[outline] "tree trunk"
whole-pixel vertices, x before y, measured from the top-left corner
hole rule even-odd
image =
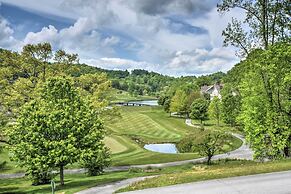
[[[286,158],[289,157],[290,157],[290,153],[289,148],[287,145],[284,149],[284,154]]]
[[[46,65],[44,63],[43,70],[43,80],[45,83],[46,79]]]
[[[207,165],[210,165],[211,164],[211,160],[212,156],[208,156],[207,159]]]
[[[60,167],[60,183],[63,187],[64,183],[64,167],[62,164]]]

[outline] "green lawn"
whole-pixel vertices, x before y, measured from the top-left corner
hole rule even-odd
[[[148,151],[142,148],[143,144],[146,143],[177,142],[186,135],[191,134],[197,137],[201,136],[212,131],[210,127],[203,131],[197,128],[192,127],[185,125],[185,119],[182,118],[170,117],[169,114],[164,112],[161,107],[122,107],[121,111],[122,117],[121,119],[117,119],[106,125],[111,137],[122,145],[127,147],[127,151],[116,153],[115,148],[108,145],[111,149],[113,153],[112,157],[113,161],[113,165],[149,164],[154,163],[160,163],[183,160],[201,157],[196,153],[172,154],[162,154]],[[241,141],[236,138],[231,138],[233,143],[232,147],[226,147],[226,150],[231,150],[237,148],[241,145]]]
[[[1,153],[0,154],[0,163],[4,162],[5,160],[7,163],[4,168],[5,169],[0,169],[0,174],[3,173],[16,173],[23,172],[25,171],[21,168],[20,167],[16,167],[17,163],[15,162],[10,161],[9,154],[7,149],[3,149]],[[5,144],[1,144],[2,146]]]
[[[116,172],[114,173],[106,173],[103,175],[98,176],[90,177],[84,174],[65,175],[65,185],[60,187],[59,183],[59,179],[56,177],[56,193],[64,192],[66,194],[70,194],[98,185],[105,184],[111,182],[117,181],[133,177],[150,175],[154,173],[148,173],[142,172],[138,173],[122,172]],[[0,179],[0,193],[20,193],[47,194],[51,193],[51,188],[50,184],[36,186],[32,186],[30,180],[26,178],[18,178],[14,179]]]
[[[194,164],[189,164],[159,169],[160,168],[144,169],[133,169],[123,172],[114,172],[92,177],[87,176],[83,174],[65,175],[65,186],[60,186],[59,183],[58,177],[55,178],[57,189],[56,193],[62,193],[69,194],[99,185],[134,177],[154,175],[161,175],[161,176],[138,182],[123,189],[119,190],[119,192],[124,191],[128,191],[153,187],[163,186],[212,179],[255,174],[279,171],[291,170],[291,159],[285,160],[262,163],[251,161],[239,161],[223,160],[214,162],[213,165],[209,166],[202,164],[192,165]],[[42,194],[51,193],[51,189],[49,185],[32,186],[30,181],[26,178],[18,178],[16,179],[0,179],[0,193],[40,193]]]
[[[188,166],[184,166],[184,168],[181,168],[180,171],[166,173],[158,177],[148,179],[133,184],[125,188],[119,190],[118,192],[122,192],[142,189],[172,185],[184,183],[214,179],[231,177],[238,176],[248,175],[281,171],[291,170],[291,159],[287,160],[277,161],[272,162],[260,163],[252,161],[232,161],[224,160],[215,162],[214,165],[208,166],[204,164]]]
[[[181,118],[170,117],[169,114],[164,112],[161,107],[148,107],[121,107],[122,118],[118,118],[112,121],[105,123],[105,126],[108,131],[108,135],[105,140],[105,144],[111,149],[112,155],[112,164],[116,166],[121,165],[146,164],[161,163],[192,159],[200,157],[197,153],[169,154],[164,154],[148,151],[143,148],[144,143],[173,142],[177,142],[182,138],[190,133],[197,137],[198,137],[213,130],[210,126],[204,132],[197,128],[187,126],[185,123],[185,119]],[[11,173],[23,171],[21,168],[15,168],[15,163],[11,163],[9,159],[6,151],[0,155],[0,162],[4,160],[9,161],[6,169],[0,171],[0,173]],[[227,150],[235,149],[241,145],[241,141],[235,138],[231,138],[233,143],[232,147],[226,147]],[[67,168],[79,168],[78,163],[73,165],[67,166]],[[221,129],[225,129],[222,126]]]

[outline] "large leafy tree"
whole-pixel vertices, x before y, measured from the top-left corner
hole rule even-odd
[[[208,109],[209,103],[206,99],[202,98],[197,98],[199,99],[194,100],[191,106],[191,112],[190,116],[191,118],[200,120],[202,126],[204,120],[208,119]]]
[[[280,43],[272,46],[266,50],[257,50],[252,52],[244,62],[251,67],[243,80],[240,90],[243,98],[242,103],[242,112],[240,117],[245,129],[247,138],[251,144],[257,158],[266,158],[273,159],[286,156],[290,156],[291,132],[291,81],[290,83],[291,77],[291,47],[289,43]]]
[[[174,93],[176,94],[172,97],[170,105],[170,111],[173,112],[177,112],[183,114],[187,113],[187,104],[188,96],[184,90],[179,89]]]
[[[244,21],[240,21],[234,17],[225,29],[222,34],[225,38],[224,43],[226,45],[231,45],[240,48],[240,54],[244,55],[249,54],[252,48],[263,48],[265,49],[279,41],[290,40],[290,1],[286,0],[252,0],[254,1],[246,0],[223,0],[218,6],[218,10],[221,14],[229,11],[233,9],[238,9],[242,10],[246,13],[246,17]],[[243,27],[244,24],[247,27]]]
[[[25,166],[28,174],[32,177],[35,184],[44,183],[48,181],[48,176],[52,169],[58,168],[60,173],[60,181],[62,186],[64,183],[64,166],[77,162],[81,162],[88,169],[90,174],[98,174],[103,168],[109,164],[108,151],[103,142],[104,135],[105,131],[102,123],[95,109],[91,108],[89,104],[81,98],[70,79],[57,77],[48,79],[41,91],[41,96],[25,105],[24,105],[13,129],[8,131],[8,141],[11,146],[11,150],[13,154],[13,159],[19,162],[21,166]]]

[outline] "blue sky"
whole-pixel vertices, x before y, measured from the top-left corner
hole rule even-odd
[[[223,38],[221,32],[230,20],[232,16],[240,18],[244,15],[236,11],[223,16],[219,15],[216,10],[217,0],[148,0],[144,1],[138,0],[52,0],[48,1],[30,0],[0,0],[0,47],[20,51],[24,44],[43,42],[50,42],[54,49],[64,49],[69,52],[78,53],[82,62],[107,69],[130,69],[140,68],[174,76],[207,74],[219,71],[227,71],[239,60],[235,55],[235,49],[222,47]]]

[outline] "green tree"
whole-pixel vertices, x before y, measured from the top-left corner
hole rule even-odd
[[[67,53],[63,50],[60,50],[56,51],[54,56],[54,60],[59,63],[68,65],[71,64],[79,63],[78,54],[71,54]]]
[[[194,100],[191,106],[191,118],[200,120],[201,122],[201,126],[203,125],[203,121],[207,119],[208,119],[208,109],[209,103],[206,99],[202,98],[200,98],[195,100]]]
[[[221,103],[220,99],[218,97],[214,97],[210,103],[208,111],[210,118],[215,119],[217,123],[217,127],[218,126],[220,125],[221,115],[222,110]]]
[[[223,0],[218,6],[218,10],[221,14],[229,11],[233,9],[240,9],[246,13],[246,17],[243,22],[233,18],[231,23],[229,23],[227,27],[222,34],[225,38],[224,43],[226,45],[231,45],[240,48],[242,55],[249,54],[252,48],[263,48],[265,49],[279,41],[290,40],[290,2],[287,0],[256,0],[252,1],[246,0]],[[248,27],[246,28],[242,28],[242,23]]]
[[[255,158],[264,159],[266,158],[273,159],[290,156],[291,132],[291,104],[290,102],[291,86],[290,82],[291,78],[291,56],[291,47],[289,43],[279,43],[269,47],[267,50],[256,50],[252,52],[244,62],[251,67],[247,73],[240,86],[240,90],[242,95],[242,111],[240,117],[245,130],[247,139],[250,143],[255,154]]]
[[[221,107],[222,113],[222,118],[224,122],[231,125],[231,126],[235,126],[237,123],[237,117],[239,116],[241,107],[241,96],[235,93],[228,93],[224,95],[222,95]]]
[[[193,145],[193,152],[198,151],[200,155],[208,157],[207,158],[207,164],[209,165],[211,164],[211,160],[214,155],[215,154],[223,150],[223,147],[226,142],[225,139],[226,139],[226,135],[224,133],[220,132],[212,132],[214,133],[209,133],[205,135],[198,141]]]
[[[34,65],[33,66],[33,75],[34,77],[38,77],[38,73],[41,71],[43,76],[43,81],[45,81],[46,77],[46,72],[48,61],[48,60],[52,58],[52,48],[50,44],[50,43],[45,42],[43,43],[39,43],[34,45],[32,44],[25,45],[22,52],[23,56],[25,56],[27,60],[31,61]],[[37,70],[39,66],[40,68],[41,66],[42,70]]]
[[[176,112],[181,114],[185,114],[186,113],[187,115],[187,103],[188,97],[185,91],[184,91],[180,89],[179,89],[174,93],[176,94],[172,97],[170,105],[170,112]]]
[[[41,91],[41,97],[34,100],[23,106],[20,114],[13,129],[8,131],[8,141],[11,146],[11,150],[13,154],[13,159],[19,162],[21,166],[25,166],[28,174],[32,177],[35,184],[46,183],[50,177],[48,176],[53,168],[58,168],[60,173],[60,179],[61,185],[64,185],[64,167],[69,164],[80,162],[86,164],[91,164],[91,166],[85,165],[91,172],[92,166],[101,170],[108,165],[108,154],[103,154],[107,152],[103,142],[105,130],[97,112],[85,101],[80,96],[69,79],[56,77],[48,80]]]

